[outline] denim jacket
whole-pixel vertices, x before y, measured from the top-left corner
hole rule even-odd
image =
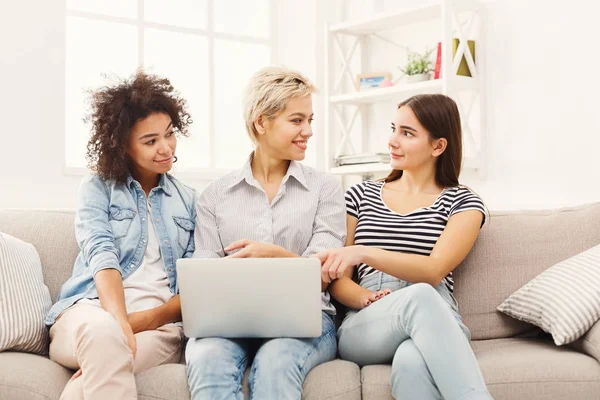
[[[160,243],[160,247],[172,293],[177,294],[176,259],[192,257],[195,248],[194,240],[196,192],[170,175],[162,174],[158,186],[152,189],[148,198],[139,183],[130,176],[125,184],[104,180],[94,174],[84,177],[79,190],[79,202],[75,220],[75,232],[80,251],[73,268],[72,276],[62,287],[56,303],[52,306],[45,320],[46,325],[51,326],[62,312],[82,298],[97,298],[98,294],[94,281],[95,274],[104,269],[117,269],[124,280],[140,266],[145,253],[148,236],[148,227],[147,218],[152,218]],[[151,210],[147,209],[147,201],[151,204]]]

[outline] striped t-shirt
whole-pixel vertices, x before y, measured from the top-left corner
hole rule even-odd
[[[442,233],[450,217],[457,213],[468,210],[479,210],[484,214],[483,224],[486,218],[486,209],[480,197],[464,186],[451,187],[444,189],[432,205],[414,210],[406,214],[400,214],[387,207],[382,198],[383,181],[368,181],[350,187],[345,194],[347,213],[358,220],[354,243],[357,245],[374,246],[385,250],[429,256]],[[362,262],[358,267],[359,281],[378,270]],[[445,277],[444,282],[452,293],[453,285],[452,271]]]

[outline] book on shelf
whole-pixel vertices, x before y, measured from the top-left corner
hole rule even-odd
[[[442,55],[441,50],[441,42],[438,42],[437,47],[437,51],[435,67],[434,72],[434,79],[438,79],[440,78],[441,68],[441,59]]]
[[[374,163],[390,163],[390,157],[389,153],[382,153],[368,153],[348,155],[343,155],[336,158],[336,166],[353,165],[359,164]]]

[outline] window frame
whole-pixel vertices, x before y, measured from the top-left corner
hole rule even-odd
[[[270,64],[277,64],[277,16],[278,12],[277,0],[268,0],[269,10],[269,35],[264,38],[229,33],[215,32],[214,27],[214,4],[216,0],[206,0],[207,12],[207,25],[206,29],[184,27],[148,21],[144,20],[144,0],[137,0],[137,18],[119,17],[93,12],[70,9],[65,4],[65,26],[69,17],[87,18],[91,20],[126,24],[137,28],[137,66],[143,68],[145,31],[146,28],[157,29],[172,32],[196,35],[206,37],[208,45],[208,126],[209,162],[207,167],[194,167],[178,172],[175,164],[174,174],[183,180],[213,180],[238,168],[226,169],[215,167],[216,152],[215,111],[215,41],[221,39],[246,43],[267,45],[270,52]],[[67,165],[67,133],[66,126],[62,136],[64,153],[62,162],[64,176],[84,176],[88,171],[88,167],[73,167]],[[67,107],[67,95],[65,92],[64,103],[65,116]],[[243,166],[244,160],[239,160],[239,167]],[[65,48],[67,38],[65,32]],[[67,77],[65,73],[65,86]],[[238,134],[243,135],[244,131]]]

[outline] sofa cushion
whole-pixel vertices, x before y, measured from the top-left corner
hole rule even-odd
[[[573,256],[600,243],[600,203],[575,208],[550,211],[517,212],[503,213],[493,212],[487,224],[481,231],[478,239],[473,249],[465,260],[455,271],[455,293],[464,322],[470,328],[473,340],[510,337],[530,331],[533,326],[509,317],[496,309],[506,298],[539,274],[554,264]]]
[[[530,339],[514,339],[479,340],[471,343],[489,390],[495,400],[512,400],[516,399],[539,400],[584,400],[596,398],[600,390],[600,365],[593,358],[563,347],[557,347],[550,340]],[[362,373],[363,400],[373,400],[392,399],[390,381],[391,365],[363,366]]]
[[[79,251],[74,232],[74,221],[75,213],[70,211],[24,210],[0,210],[0,231],[32,244],[38,252],[43,269],[44,281],[50,291],[51,299],[55,301],[62,285],[72,274],[73,265]]]
[[[142,372],[136,375],[136,384],[139,400],[186,400],[190,399],[190,394],[187,379],[185,365],[177,364],[164,364]]]
[[[600,392],[600,365],[594,358],[574,351],[567,347],[556,347],[551,340],[529,339],[499,339],[473,342],[473,347],[489,390],[495,400],[523,399],[534,400],[560,400],[564,399],[579,400],[596,398]]]
[[[302,398],[306,400],[361,400],[361,394],[360,370],[356,364],[347,361],[335,360],[315,367],[308,375],[304,384]],[[138,396],[140,400],[180,400],[190,399],[190,395],[187,380],[185,364],[165,364],[140,373],[136,377]],[[249,398],[248,380],[249,368],[243,377],[242,389],[245,399]]]
[[[583,336],[600,317],[600,244],[551,267],[536,277],[506,299],[503,303],[498,306],[498,310],[510,316],[537,326],[551,334],[556,345],[561,345],[573,342]]]
[[[21,400],[58,400],[63,389],[67,382],[72,376],[72,372],[43,356],[25,353],[11,352],[4,352],[0,354],[0,399]]]
[[[48,354],[49,337],[48,331],[44,323],[44,318],[52,303],[48,289],[44,284],[39,256],[32,245],[0,231],[0,351],[12,350],[42,354]]]
[[[589,355],[596,359],[600,364],[600,321],[597,321],[591,328],[584,336],[575,342],[571,343],[570,346],[576,349],[581,352]]]
[[[351,362],[340,360],[335,360],[319,365],[310,371],[304,383],[302,398],[306,400],[361,400],[361,389],[360,370],[358,366]]]
[[[372,365],[363,367],[361,371],[362,393],[362,399],[393,400],[390,381],[391,373],[391,365]],[[404,399],[396,399],[399,400],[406,400]]]

